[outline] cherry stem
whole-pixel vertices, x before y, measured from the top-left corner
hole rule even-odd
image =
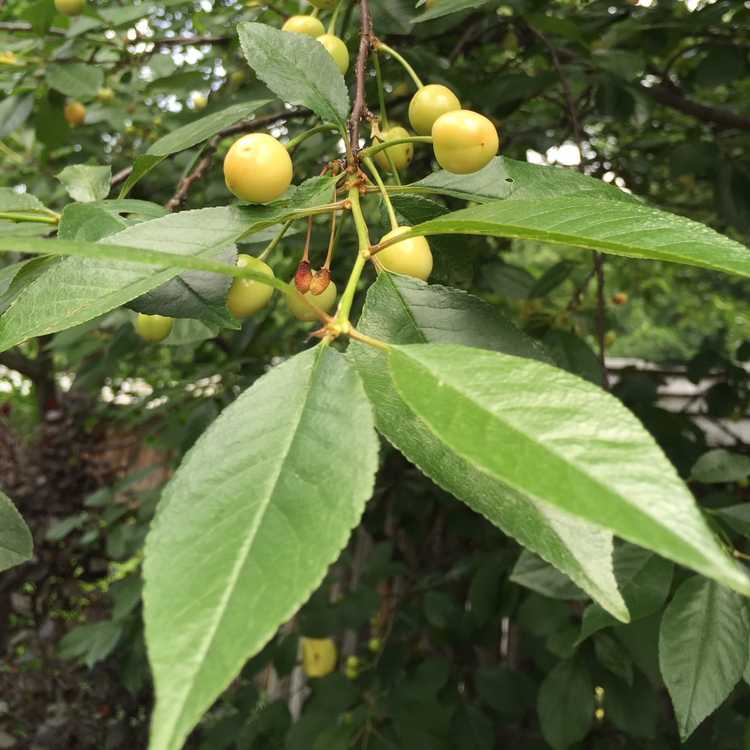
[[[59,215],[54,216],[37,213],[9,212],[0,212],[0,219],[2,219],[17,222],[23,222],[42,223],[56,225],[59,221]]]
[[[327,29],[327,33],[331,35],[336,35],[336,25],[342,8],[346,0],[339,0],[333,12],[328,25]]]
[[[389,140],[374,144],[360,151],[360,156],[363,160],[367,157],[373,156],[377,153],[393,146],[404,144],[433,143],[432,136],[411,136],[407,138]]]
[[[331,216],[331,224],[328,249],[323,268],[330,269],[330,265],[332,258],[337,237],[338,237],[337,229],[336,212],[334,211]]]
[[[373,39],[372,45],[376,52],[383,52],[394,58],[398,62],[399,62],[412,79],[418,90],[424,87],[423,83],[412,66],[406,61],[406,59],[392,48],[378,39]]]
[[[287,151],[291,154],[302,142],[315,135],[323,132],[334,131],[338,131],[340,127],[335,124],[326,122],[302,132],[290,140],[286,145]]]
[[[310,246],[313,227],[313,217],[309,215],[308,220],[308,224],[302,259],[303,262],[309,262],[309,252]]]
[[[386,208],[391,226],[394,231],[399,225],[393,206],[382,178],[373,161],[369,156],[365,156],[362,160],[365,165],[372,175],[379,189]]]
[[[376,77],[379,105],[379,112],[383,127],[387,129],[389,126],[385,98],[385,94],[379,55],[373,55],[373,60],[376,73]]]
[[[349,316],[359,280],[367,260],[370,255],[370,242],[367,224],[363,214],[360,201],[359,186],[354,184],[349,190],[349,199],[351,203],[353,220],[356,228],[358,240],[358,253],[345,289],[340,300],[335,320],[339,325],[349,325]]]
[[[270,241],[266,247],[258,257],[260,260],[265,261],[272,251],[275,249],[290,227],[293,222],[290,221],[285,222],[280,231],[274,239]]]

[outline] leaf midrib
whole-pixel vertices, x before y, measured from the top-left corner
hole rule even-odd
[[[294,422],[294,429],[290,431],[288,443],[279,455],[278,467],[265,501],[256,515],[257,520],[250,529],[245,542],[240,548],[237,558],[219,604],[214,611],[216,615],[213,622],[207,630],[204,645],[196,649],[200,655],[196,661],[198,668],[193,671],[193,677],[183,694],[185,696],[181,703],[180,709],[172,723],[172,730],[181,724],[186,707],[188,697],[192,692],[195,676],[200,674],[206,656],[213,645],[215,637],[229,603],[234,594],[239,576],[246,563],[247,559],[277,488],[284,467],[297,437],[298,429],[309,406],[309,395],[316,377],[317,369],[325,350],[319,349],[316,353],[311,367],[309,380],[302,393],[301,406],[298,419]],[[169,738],[174,739],[174,731],[170,731]]]

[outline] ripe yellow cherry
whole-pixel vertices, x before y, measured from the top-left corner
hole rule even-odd
[[[304,34],[313,38],[325,35],[325,27],[319,19],[308,15],[296,15],[291,17],[282,25],[282,31]]]
[[[314,295],[310,290],[303,295],[294,289],[286,293],[286,299],[290,312],[299,320],[308,322],[317,320],[318,319],[315,313],[303,300],[303,296],[308,300],[325,312],[329,312],[333,307],[336,300],[337,290],[334,283],[330,282],[323,292],[318,295]]]
[[[404,169],[412,162],[414,151],[414,147],[412,143],[405,143],[392,146],[377,153],[373,157],[380,168],[388,172],[392,171],[388,156],[389,155],[394,167],[398,172]],[[387,141],[397,140],[409,137],[409,132],[404,128],[400,126],[393,126],[381,132],[382,140]]]
[[[497,153],[499,146],[499,136],[493,123],[481,114],[468,110],[456,110],[441,115],[434,123],[432,131],[434,154],[441,167],[454,174],[466,174],[476,172],[488,164]]]
[[[151,342],[160,342],[168,337],[173,327],[173,318],[159,315],[150,315],[139,313],[136,320],[135,329],[138,335],[145,340]]]
[[[14,65],[18,64],[18,59],[16,55],[13,51],[4,51],[0,53],[0,65]]]
[[[415,132],[420,135],[430,135],[435,121],[443,114],[461,109],[460,102],[453,92],[445,86],[437,84],[429,84],[418,90],[411,99],[408,114],[411,125]]]
[[[230,82],[234,85],[238,86],[244,83],[247,77],[245,71],[241,70],[234,70],[230,75]]]
[[[291,159],[286,149],[278,140],[267,134],[261,133],[251,133],[240,138],[230,148],[224,160],[224,172],[227,188],[240,199],[256,203],[266,203],[279,197],[289,188],[293,175],[293,167]]]
[[[433,260],[428,241],[423,237],[419,236],[406,239],[395,243],[376,253],[373,257],[377,265],[388,271],[410,276],[426,281],[431,273],[433,266]],[[397,227],[382,237],[381,242],[408,232],[410,227]]]
[[[197,111],[204,110],[208,103],[208,100],[206,96],[202,94],[194,94],[191,99],[193,108]]]
[[[63,15],[71,17],[80,15],[85,7],[86,4],[85,0],[54,0],[54,4],[57,11]]]
[[[77,101],[71,101],[66,104],[64,108],[64,119],[73,127],[80,125],[84,122],[86,114],[86,109],[84,105]]]
[[[233,316],[240,319],[248,317],[258,312],[268,304],[273,294],[274,287],[251,279],[242,279],[236,278],[233,282],[227,298],[227,306]],[[237,258],[237,267],[245,268],[270,277],[274,277],[273,270],[263,261],[253,256],[245,254],[239,254]]]
[[[329,638],[320,639],[303,637],[301,641],[303,656],[303,669],[307,676],[311,678],[318,678],[323,677],[329,674],[334,670],[337,659],[337,649],[333,640]]]
[[[97,93],[97,99],[102,102],[111,102],[114,98],[114,91],[108,87],[104,87],[99,89]]]
[[[332,56],[342,74],[345,74],[349,66],[349,52],[344,42],[337,36],[330,34],[324,34],[317,37],[317,41],[321,43]]]

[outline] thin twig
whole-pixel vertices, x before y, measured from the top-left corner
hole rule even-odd
[[[202,179],[211,166],[216,148],[217,139],[215,137],[211,142],[203,156],[198,162],[193,171],[182,179],[175,194],[166,202],[165,207],[169,211],[173,212],[180,208],[187,198],[189,191],[195,183]]]
[[[372,43],[372,19],[370,13],[368,0],[360,0],[361,30],[361,35],[358,55],[355,68],[356,94],[349,125],[350,142],[353,156],[359,148],[359,129],[360,123],[366,113],[365,88],[366,66]]]

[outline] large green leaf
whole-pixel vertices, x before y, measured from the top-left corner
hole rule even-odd
[[[344,79],[333,59],[320,43],[302,34],[283,32],[265,24],[249,22],[238,25],[238,32],[243,52],[250,66],[264,83],[285,102],[306,106],[325,120],[342,124],[349,113],[349,100]]]
[[[22,518],[8,497],[0,491],[0,571],[4,570],[29,560],[33,553],[32,537]]]
[[[104,80],[104,74],[102,68],[84,63],[65,62],[67,63],[53,63],[48,66],[46,72],[46,79],[49,86],[67,96],[77,98],[92,98],[96,95]]]
[[[481,203],[497,200],[547,200],[565,195],[592,198],[601,198],[630,203],[639,203],[638,199],[612,185],[569,169],[537,165],[502,157],[496,157],[485,167],[477,172],[467,175],[457,175],[443,170],[433,173],[404,189],[421,193],[444,194]]]
[[[146,638],[158,697],[152,724],[151,750],[177,750],[199,718],[241,669],[246,659],[259,651],[275,632],[315,590],[358,522],[372,490],[379,450],[371,410],[357,374],[338,352],[318,347],[300,354],[266,374],[220,415],[188,454],[166,490],[145,547],[144,588]]]
[[[750,577],[725,553],[706,523],[693,498],[663,453],[635,416],[610,394],[583,380],[541,362],[460,346],[424,344],[394,347],[389,354],[389,367],[400,396],[447,448],[500,483],[606,528],[623,538],[698,571],[742,593],[750,594]]]
[[[96,166],[80,165],[69,165],[56,175],[72,199],[79,202],[93,202],[105,199],[109,193],[111,178],[111,166]]]
[[[8,211],[12,212],[21,211],[46,211],[45,206],[34,196],[28,193],[20,193],[12,188],[0,187],[0,211]]]
[[[697,726],[723,702],[742,677],[748,658],[748,645],[750,641],[750,622],[746,601],[733,592],[711,581],[695,576],[681,585],[664,613],[659,636],[659,659],[661,672],[673,702],[680,735],[684,742]]]
[[[547,743],[556,750],[564,750],[585,738],[592,726],[594,715],[594,685],[584,663],[575,659],[560,662],[548,673],[539,690],[537,707],[542,733]]]
[[[146,153],[136,158],[132,171],[121,189],[120,197],[126,196],[135,184],[169,155],[194,146],[210,138],[231,125],[249,116],[270,102],[263,99],[237,104],[193,121],[169,133],[153,143]]]
[[[446,447],[399,397],[387,367],[386,357],[382,352],[355,343],[350,348],[350,353],[363,379],[368,394],[375,408],[378,428],[391,443],[437,483],[567,575],[612,614],[624,621],[629,617],[617,587],[612,568],[613,543],[611,534],[573,517],[487,475]],[[412,279],[383,273],[369,291],[364,311],[357,327],[364,333],[394,343],[409,343],[430,341],[455,342],[470,340],[476,346],[545,360],[546,354],[537,344],[520,332],[493,307],[464,292],[425,284]]]
[[[436,0],[430,8],[414,19],[414,23],[424,22],[445,16],[457,12],[472,10],[487,4],[489,0]]]
[[[638,203],[597,198],[568,196],[538,200],[512,200],[498,201],[444,215],[420,224],[413,228],[414,234],[475,234],[536,240],[579,247],[629,257],[673,262],[750,276],[750,251],[742,245],[697,222]]]

